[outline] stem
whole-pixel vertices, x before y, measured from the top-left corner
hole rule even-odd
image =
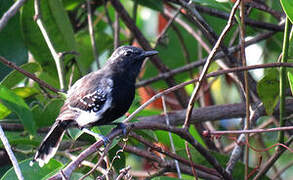
[[[241,51],[240,51],[242,63],[243,67],[247,66],[246,60],[245,47],[245,15],[244,11],[245,9],[244,4],[244,0],[241,0],[240,7],[240,35]],[[248,76],[248,72],[246,71],[244,71],[244,79],[245,83],[244,87],[245,91],[246,109],[246,121],[244,129],[247,130],[250,128],[250,113],[249,109],[250,105],[249,96],[249,91]],[[248,180],[249,168],[248,166],[249,162],[249,147],[247,144],[245,147],[245,179]],[[249,134],[245,134],[246,142],[250,141],[249,140]]]
[[[225,36],[232,26],[233,18],[240,3],[240,0],[238,0],[234,5],[231,11],[229,19],[225,27],[222,32],[208,57],[204,66],[201,74],[200,75],[199,80],[196,84],[189,101],[186,113],[186,118],[183,127],[188,129],[189,127],[189,122],[192,112],[196,98],[197,95],[202,83],[202,81],[205,77],[208,71],[208,69],[212,61],[212,60],[220,46]]]
[[[95,60],[97,64],[97,68],[100,69],[101,67],[100,68],[99,54],[98,52],[96,43],[95,38],[95,34],[94,27],[92,19],[93,15],[91,8],[90,0],[87,0],[86,5],[87,3],[87,10],[88,22],[88,26],[89,32],[92,48],[93,53],[94,57]]]
[[[1,126],[0,127],[0,138],[10,159],[12,163],[14,169],[18,179],[20,180],[24,180],[24,177],[23,177],[19,166],[17,160],[14,155],[11,149],[11,147],[8,140],[5,135],[3,130]]]
[[[61,90],[65,90],[65,75],[63,62],[62,62],[60,57],[56,51],[51,40],[50,39],[45,27],[41,19],[40,2],[40,0],[35,0],[34,2],[35,14],[34,18],[35,18],[37,25],[38,25],[41,32],[51,53],[55,62],[58,74],[59,79],[60,87]]]
[[[167,112],[167,110],[165,98],[166,97],[162,96],[162,99],[164,114],[167,126],[170,126],[169,119]],[[175,155],[176,151],[173,139],[171,132],[168,132],[170,142],[172,150],[172,151]],[[174,161],[175,163],[176,169],[178,176],[179,179],[183,179],[182,178],[180,167],[178,162],[179,161],[175,159]],[[193,166],[192,165],[192,169],[195,171]]]
[[[280,67],[280,102],[279,109],[280,113],[279,115],[280,127],[283,127],[285,124],[284,115],[285,117],[285,91],[286,73],[286,67]],[[284,34],[283,46],[282,53],[282,57],[281,62],[287,62],[288,56],[289,38],[290,33],[292,24],[291,23],[287,16],[286,20]],[[285,132],[281,131],[279,133],[279,143],[284,143],[284,133]]]

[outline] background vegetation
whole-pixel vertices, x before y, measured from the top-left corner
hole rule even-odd
[[[293,77],[290,60],[293,58],[291,29],[293,17],[293,3],[289,0],[250,0],[226,1],[204,0],[131,0],[127,1],[109,0],[51,0],[47,1],[29,0],[0,0],[0,124],[5,134],[0,130],[0,179],[48,179],[59,179],[63,176],[72,179],[139,179],[143,178],[164,179],[180,178],[186,179],[287,179],[292,176],[293,155],[290,146],[293,140],[291,114],[293,107],[292,92]],[[75,129],[69,130],[56,155],[47,165],[40,169],[37,164],[30,168],[29,163],[39,144],[57,116],[65,98],[63,94],[79,77],[101,68],[116,47],[127,44],[141,47],[147,50],[156,49],[160,54],[146,62],[137,82],[137,94],[129,113],[117,121],[128,121],[129,133],[126,139],[118,138],[122,131],[112,131],[113,126],[93,127],[93,131],[106,135],[112,140],[111,145],[103,148],[103,143]],[[4,143],[6,136],[19,165],[12,166],[8,153],[10,148]],[[247,130],[252,129],[248,135],[243,131],[223,131],[227,130]],[[260,132],[269,128],[275,128],[268,132]],[[15,173],[15,169],[20,169],[21,173]]]

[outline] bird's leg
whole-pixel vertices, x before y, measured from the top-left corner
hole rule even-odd
[[[127,126],[123,123],[113,123],[111,124],[116,125],[116,128],[114,129],[122,129],[123,136],[126,136],[127,134]]]
[[[96,138],[101,139],[103,140],[104,144],[105,148],[106,146],[106,145],[110,143],[110,142],[109,138],[100,134],[95,133],[86,128],[82,128],[81,130],[85,133],[86,133]]]

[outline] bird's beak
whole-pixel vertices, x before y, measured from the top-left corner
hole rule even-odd
[[[158,54],[158,51],[157,51],[151,50],[153,51],[145,51],[143,55],[144,57],[148,57]]]

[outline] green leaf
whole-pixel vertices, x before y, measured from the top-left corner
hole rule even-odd
[[[291,23],[293,23],[293,1],[291,0],[280,0],[282,6],[284,11],[285,11],[286,14],[289,19],[290,19]]]
[[[84,133],[79,129],[75,128],[72,128],[67,130],[68,132],[68,133],[72,139],[76,140]]]
[[[37,89],[32,87],[33,88],[29,87],[16,87],[18,88],[13,88],[15,89],[11,90],[19,96],[23,98],[26,98],[31,96],[39,92]]]
[[[63,99],[60,99],[57,98],[50,100],[45,106],[43,110],[37,105],[32,108],[32,111],[34,115],[35,119],[34,119],[38,128],[50,126],[54,123],[64,102]]]
[[[166,63],[170,69],[173,69],[186,65],[186,60],[183,53],[178,37],[175,31],[171,28],[167,31],[168,43],[167,45],[159,44],[155,50],[159,51],[159,55],[165,65]],[[182,27],[178,26],[177,27],[182,35],[184,43],[189,53],[190,60],[195,60],[194,56],[195,57],[197,57],[197,44],[198,44],[190,34],[186,33],[186,32]],[[152,77],[157,76],[158,72],[158,71],[150,61],[146,61],[146,70],[143,77],[145,79]],[[190,74],[186,72],[176,75],[176,80],[178,80],[178,82],[183,82],[189,75]],[[162,88],[166,88],[166,86],[165,82],[160,81],[153,84],[152,85],[153,87],[161,89]],[[195,72],[194,70],[191,71]]]
[[[1,101],[7,108],[16,113],[19,118],[24,126],[26,130],[28,130],[31,134],[35,134],[36,132],[36,128],[35,124],[33,120],[33,116],[31,110],[22,98],[18,96],[13,92],[4,86],[0,84],[0,97]]]
[[[0,35],[0,56],[4,57],[10,61],[15,63],[16,65],[20,65],[26,62],[27,62],[28,56],[28,52],[24,43],[23,37],[22,37],[20,24],[19,17],[19,13],[17,12],[7,23],[5,27],[1,30]],[[8,9],[8,8],[12,6],[14,2],[13,0],[0,0],[0,18]],[[1,64],[0,67],[0,79],[1,79],[7,75],[12,69],[8,67],[5,65]]]
[[[41,5],[42,19],[49,37],[52,42],[54,47],[57,52],[72,51],[77,51],[77,45],[75,41],[74,36],[73,30],[71,26],[70,21],[60,0],[51,0],[49,1],[41,1]],[[23,33],[26,44],[30,51],[33,55],[36,61],[40,63],[44,71],[52,77],[57,79],[57,73],[54,61],[46,43],[35,21],[33,20],[34,12],[33,0],[29,0],[23,7],[21,18]],[[67,55],[63,61],[66,62],[74,56],[72,55]],[[79,64],[80,59],[77,55],[76,59]]]
[[[31,146],[37,147],[40,143],[40,139],[36,140],[37,139],[32,139],[30,135],[29,134],[25,135],[20,130],[19,132],[13,131],[6,131],[5,134],[11,146],[20,145],[23,149],[24,145],[29,145],[29,147],[33,147]],[[4,148],[3,144],[0,141],[0,148]]]
[[[75,10],[73,9],[80,7],[78,6],[86,1],[84,0],[77,1],[75,0],[64,0],[61,2],[63,2],[65,9],[70,11],[71,10]]]
[[[78,46],[78,51],[80,52],[80,56],[79,57],[83,60],[79,62],[81,68],[85,70],[89,69],[94,60],[92,49],[92,47],[90,37],[87,29],[81,31],[76,34],[76,39]],[[95,41],[98,42],[97,49],[100,54],[101,54],[106,50],[112,48],[113,44],[113,38],[105,32],[107,27],[108,27],[106,23],[102,22],[100,22],[94,27],[95,29]],[[100,61],[101,65],[104,63]],[[101,57],[99,60],[101,61]]]
[[[45,176],[53,171],[60,170],[63,166],[63,164],[59,162],[54,159],[51,159],[48,164],[47,163],[44,167],[40,168],[38,164],[36,162],[31,168],[29,164],[32,159],[28,159],[23,161],[19,164],[23,177],[24,175],[24,179],[36,180],[40,180],[41,179]],[[17,177],[13,168],[12,168],[8,170],[1,179],[2,180],[10,180],[17,179]]]
[[[265,109],[268,115],[270,115],[272,114],[274,109],[278,102],[279,98],[279,75],[278,70],[274,69],[270,69],[266,75],[258,82],[257,87],[257,91],[260,98],[264,104]]]
[[[0,103],[0,119],[2,119],[9,115],[11,112],[7,107]]]
[[[26,76],[19,72],[15,70],[14,70],[6,76],[1,82],[1,84],[7,87],[7,88],[11,88],[15,86],[20,83],[20,82],[26,78]],[[20,66],[20,67],[28,72],[33,73],[42,71],[41,70],[41,66],[37,63],[28,63],[26,64]]]

